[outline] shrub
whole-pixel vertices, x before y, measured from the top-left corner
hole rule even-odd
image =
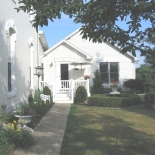
[[[5,154],[5,151],[9,148],[10,144],[8,139],[6,135],[6,131],[3,129],[2,125],[0,125],[0,153],[1,155]]]
[[[43,94],[46,95],[50,95],[50,102],[51,100],[52,102],[51,91],[46,85],[43,89]],[[49,101],[45,101],[48,102],[49,102]]]
[[[146,100],[150,103],[155,103],[155,92],[148,92],[146,95]]]
[[[86,101],[87,97],[87,92],[85,88],[86,87],[80,86],[79,86],[76,91],[76,102],[79,103],[84,103],[82,102]]]
[[[142,80],[138,79],[131,79],[126,81],[122,84],[125,86],[125,87],[130,89],[131,90],[137,92],[135,93],[140,92],[144,92],[144,84]]]
[[[92,95],[94,96],[88,97],[87,102],[90,105],[94,106],[109,107],[113,107],[117,108],[120,107],[124,107],[136,105],[141,103],[141,99],[136,95],[131,95],[128,97],[112,97],[100,95],[101,96],[97,95]]]
[[[31,133],[25,130],[21,130],[9,129],[10,130],[6,131],[6,135],[8,138],[10,142],[10,143],[14,144],[17,148],[28,148],[34,145],[35,145],[36,141],[34,137],[33,137]]]
[[[42,94],[42,91],[40,89],[36,89],[34,95],[34,100],[32,101],[39,103],[43,102],[42,101],[40,97],[40,94]]]
[[[31,103],[33,102],[33,97],[31,92],[28,96],[28,102]]]
[[[104,90],[102,84],[103,83],[101,77],[100,78],[100,74],[99,70],[97,70],[94,72],[93,85],[91,88],[91,93],[94,94],[102,94]]]
[[[8,117],[7,116],[5,112],[4,114],[4,112],[0,110],[0,154],[5,154],[6,149],[8,149],[10,145],[8,138],[5,133],[6,133],[6,132],[3,127],[3,123],[6,122]]]
[[[112,92],[112,88],[103,88],[103,94],[106,94]]]

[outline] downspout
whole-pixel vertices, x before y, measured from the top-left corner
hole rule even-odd
[[[37,66],[39,66],[39,26],[38,26],[37,39]]]

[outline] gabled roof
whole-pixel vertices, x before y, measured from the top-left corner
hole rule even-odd
[[[55,45],[49,49],[45,52],[43,54],[40,58],[41,58],[47,55],[59,46],[64,43],[76,50],[80,53],[81,53],[86,56],[87,59],[92,59],[92,57],[88,54],[83,51],[72,44],[68,42],[68,41],[64,39],[65,40],[63,40],[59,42]]]
[[[133,56],[130,52],[126,52],[125,54],[133,59],[136,64],[139,60],[138,58]],[[76,34],[80,31],[80,28],[76,30],[65,38],[65,40],[69,39],[70,38]],[[113,46],[117,47],[120,51],[122,49],[116,45]],[[104,43],[106,43],[105,41]]]
[[[65,38],[63,38],[65,39],[61,41],[49,49],[44,53],[43,52],[43,56],[42,57],[46,55],[59,46],[63,43],[65,43],[71,47],[75,49],[86,56],[88,60],[89,59],[93,58],[82,50],[75,46],[66,40],[68,40],[69,39],[80,31],[80,28],[76,30]],[[126,52],[125,55],[126,55],[133,59],[136,64],[139,60],[138,58],[133,56],[130,52]],[[113,46],[120,50],[122,49],[116,45]]]

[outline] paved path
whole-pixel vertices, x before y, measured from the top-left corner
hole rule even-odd
[[[70,109],[70,105],[72,104],[68,104],[64,103],[66,104],[54,104],[48,113],[43,118],[37,126],[35,127],[34,132],[34,136],[36,137],[37,143],[36,145],[31,148],[27,150],[20,150],[15,151],[14,155],[59,155],[64,134],[66,126],[67,119]]]

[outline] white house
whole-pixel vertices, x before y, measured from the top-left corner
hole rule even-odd
[[[39,57],[42,53],[48,49],[48,46],[43,32],[39,32],[38,35],[36,31],[32,26],[31,22],[34,17],[29,14],[22,12],[17,13],[17,12],[14,8],[18,7],[17,0],[2,0],[0,8],[1,8],[0,25],[0,105],[5,104],[7,105],[6,110],[8,112],[12,110],[21,102],[27,101],[29,93],[30,93],[30,89],[36,88],[38,84],[37,82],[38,80],[36,75],[34,75],[34,67],[41,65],[37,61],[37,56]]]
[[[103,85],[108,88],[111,82],[118,82],[123,89],[123,81],[130,78],[135,79],[135,65],[138,61],[138,59],[129,53],[121,54],[119,48],[108,43],[93,43],[86,40],[82,38],[78,28],[78,30],[74,32],[63,40],[43,53],[44,54],[40,57],[40,61],[44,64],[44,80],[40,83],[45,84],[52,86],[53,92],[53,98],[54,102],[59,103],[63,103],[68,102],[73,103],[74,98],[76,89],[79,85],[83,85],[87,90],[89,96],[90,94],[90,87],[93,83],[92,81],[94,74],[94,72],[97,68],[102,73],[101,77],[103,81]],[[86,80],[84,79],[84,75],[89,75],[90,79]]]

